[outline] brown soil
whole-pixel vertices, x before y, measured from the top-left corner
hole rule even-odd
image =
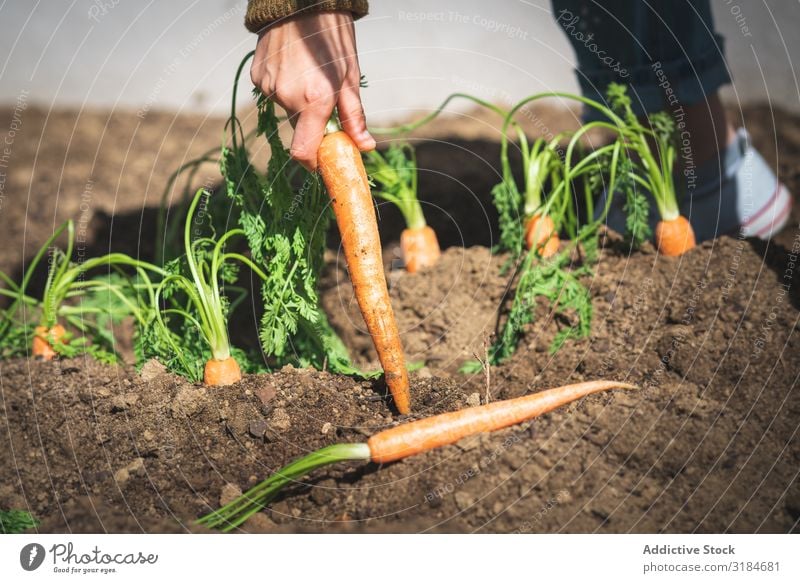
[[[591,284],[596,314],[591,339],[569,342],[554,356],[547,351],[551,338],[565,322],[542,306],[517,355],[490,373],[489,399],[514,397],[567,382],[603,377],[638,383],[643,390],[594,396],[525,425],[486,435],[384,467],[367,464],[325,468],[287,490],[280,500],[245,525],[247,531],[796,532],[800,518],[798,397],[800,291],[788,249],[800,246],[796,227],[771,244],[726,238],[707,243],[677,261],[657,256],[650,247],[633,254],[611,233]],[[303,452],[332,443],[362,440],[381,428],[403,421],[385,402],[382,385],[314,371],[287,369],[271,375],[251,376],[231,388],[209,390],[147,365],[144,374],[83,359],[51,363],[18,360],[0,363],[0,403],[5,429],[0,447],[0,508],[27,508],[43,521],[40,531],[132,531],[165,532],[195,530],[190,521]],[[423,193],[447,211],[430,219],[447,249],[437,267],[418,275],[390,271],[392,297],[410,360],[426,360],[426,368],[412,375],[415,417],[459,408],[486,398],[486,378],[457,373],[462,362],[482,353],[486,336],[493,330],[507,281],[497,273],[500,259],[488,253],[494,221],[487,204],[497,146],[490,141],[460,139],[422,145],[419,165],[442,173],[423,172]],[[346,278],[333,250],[326,272],[324,302],[333,322],[362,365],[375,361]],[[792,189],[800,192],[800,121],[785,115],[779,127],[780,169]],[[134,211],[119,218],[141,217],[134,181],[121,173],[114,188]],[[387,261],[394,258],[397,223],[389,211],[382,215]],[[23,249],[5,250],[4,266],[20,260]],[[0,216],[3,228],[19,234],[5,210]],[[751,110],[744,116],[767,121],[769,111]],[[50,228],[51,208],[34,241]],[[447,233],[448,212],[457,215]],[[486,165],[468,161],[478,153]],[[763,144],[770,142],[766,132],[756,138]]]

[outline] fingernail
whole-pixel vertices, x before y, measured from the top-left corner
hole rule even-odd
[[[361,133],[360,140],[363,149],[368,150],[373,150],[376,146],[376,141],[367,131]]]

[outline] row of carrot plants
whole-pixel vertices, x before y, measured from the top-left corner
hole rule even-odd
[[[257,134],[268,140],[272,154],[265,174],[257,172],[249,160],[248,140],[233,109],[227,126],[229,138],[219,159],[227,196],[200,191],[186,198],[185,214],[173,210],[183,221],[182,233],[165,220],[159,256],[171,259],[158,265],[116,253],[73,264],[74,226],[70,220],[60,227],[27,265],[20,283],[0,272],[10,304],[3,312],[0,333],[2,355],[72,356],[86,351],[103,360],[114,360],[113,340],[108,327],[127,315],[136,319],[136,359],[159,358],[174,372],[211,384],[228,383],[240,377],[240,363],[249,371],[263,370],[263,358],[232,348],[227,331],[227,314],[247,297],[245,288],[237,285],[239,267],[245,267],[261,289],[260,346],[273,365],[292,362],[356,375],[345,349],[321,310],[317,290],[328,224],[338,199],[360,191],[363,215],[373,213],[364,177],[359,190],[341,177],[342,170],[332,169],[328,189],[332,206],[319,178],[291,160],[278,135],[279,122],[272,103],[260,96]],[[597,260],[597,236],[613,196],[626,196],[629,238],[637,244],[649,237],[647,192],[663,216],[655,232],[659,251],[676,256],[694,245],[690,224],[679,215],[672,175],[675,154],[670,117],[662,113],[652,116],[647,127],[633,113],[624,86],[614,85],[609,88],[609,106],[570,94],[544,93],[523,100],[508,111],[464,95],[503,116],[501,159],[502,179],[492,192],[500,219],[500,241],[495,250],[507,254],[514,293],[492,346],[490,362],[497,365],[512,355],[539,299],[549,301],[553,309],[570,315],[574,324],[561,331],[552,344],[554,351],[569,337],[589,334],[592,302],[582,281]],[[376,196],[398,206],[408,226],[401,234],[401,249],[407,270],[413,272],[432,266],[441,254],[435,231],[426,223],[417,192],[417,169],[413,147],[407,142],[393,143],[384,153],[370,152],[363,157]],[[607,119],[587,124],[578,130],[530,143],[514,117],[526,104],[545,97],[572,98],[600,111]],[[356,293],[373,294],[366,302],[391,308],[385,292],[375,221],[371,216],[348,216],[340,226],[347,254],[348,240],[369,239],[373,260],[368,271],[350,268]],[[379,353],[405,386],[401,351],[395,330],[384,347]],[[612,132],[617,139],[591,152],[582,147],[582,137],[596,127]],[[39,299],[27,294],[31,278],[47,256],[47,279]],[[522,184],[517,183],[508,152],[512,144],[520,151]],[[331,161],[352,163],[357,153],[331,147]],[[593,211],[598,187],[609,193],[600,212]],[[395,129],[404,132],[429,122],[447,104],[416,124]],[[325,144],[343,143],[341,131],[332,131]],[[366,323],[377,329],[382,318],[392,322],[389,312]],[[585,220],[581,222],[576,201],[582,193]],[[207,155],[182,170],[215,160]],[[62,251],[54,243],[66,234],[66,248]],[[361,225],[370,225],[370,232],[354,232]],[[104,275],[87,278],[88,273],[102,269]],[[475,370],[479,363],[469,362],[463,370]]]
[[[568,339],[590,335],[592,308],[590,292],[584,283],[598,260],[598,236],[615,198],[621,197],[626,219],[626,238],[634,249],[653,236],[648,221],[650,204],[654,202],[662,218],[655,228],[655,243],[661,255],[678,257],[696,245],[693,230],[687,219],[680,215],[673,174],[676,155],[673,120],[662,111],[642,121],[634,114],[625,85],[610,84],[605,103],[567,93],[547,92],[527,97],[507,111],[469,95],[457,93],[448,97],[439,108],[417,122],[378,132],[395,136],[420,128],[442,113],[453,99],[467,99],[498,114],[502,119],[500,166],[502,179],[491,192],[499,217],[499,242],[493,250],[507,257],[502,269],[509,273],[510,305],[499,314],[494,341],[490,349],[489,364],[498,365],[512,356],[528,325],[532,322],[538,301],[546,301],[552,311],[561,314],[571,323],[560,330],[550,346],[553,353]],[[575,101],[600,113],[602,119],[582,125],[578,130],[531,141],[516,120],[523,109],[538,100],[549,98]],[[405,144],[391,146],[385,156],[405,164],[406,183],[414,186],[406,192],[416,192],[416,170],[411,147]],[[416,207],[401,196],[384,197],[399,206],[409,226],[415,224]],[[603,129],[612,139],[596,149],[585,146],[587,133]],[[475,360],[464,363],[462,372],[478,372],[486,363]],[[516,149],[522,162],[519,168],[512,167],[510,149]],[[410,152],[404,159],[397,154],[403,150]],[[424,225],[424,218],[416,223]]]

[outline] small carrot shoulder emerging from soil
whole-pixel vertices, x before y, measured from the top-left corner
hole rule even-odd
[[[692,227],[688,220],[680,214],[676,219],[670,220],[662,220],[657,224],[655,232],[655,239],[658,251],[666,256],[679,256],[696,246],[696,241],[694,232]]]
[[[53,343],[57,343],[61,342],[66,332],[65,328],[59,323],[48,329],[44,326],[36,326],[35,333],[32,343],[32,356],[39,357],[45,360],[52,360],[57,354],[53,347]]]
[[[222,360],[218,360],[213,357],[206,362],[204,369],[204,384],[211,386],[225,386],[233,384],[241,380],[242,377],[240,368],[236,360],[232,356]]]
[[[553,220],[548,216],[537,213],[530,218],[527,222],[525,232],[525,237],[526,245],[529,250],[535,249],[538,255],[544,258],[550,257],[557,253],[560,242],[558,233],[555,230],[555,226]]]
[[[403,258],[407,271],[411,273],[415,273],[420,270],[433,266],[438,260],[441,255],[441,251],[435,231],[430,226],[426,225],[418,229],[404,229],[401,234],[401,249]]]
[[[375,187],[372,192],[375,197],[393,204],[403,215],[406,227],[401,234],[401,252],[406,269],[410,274],[434,266],[441,254],[440,246],[435,231],[427,224],[418,195],[418,170],[414,148],[410,143],[394,142],[382,153],[376,149],[364,155],[365,167]]]

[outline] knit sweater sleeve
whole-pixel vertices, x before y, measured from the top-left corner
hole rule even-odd
[[[271,22],[302,12],[343,10],[352,12],[355,19],[360,18],[368,13],[368,0],[249,0],[245,20],[246,27],[252,32],[258,32]]]

